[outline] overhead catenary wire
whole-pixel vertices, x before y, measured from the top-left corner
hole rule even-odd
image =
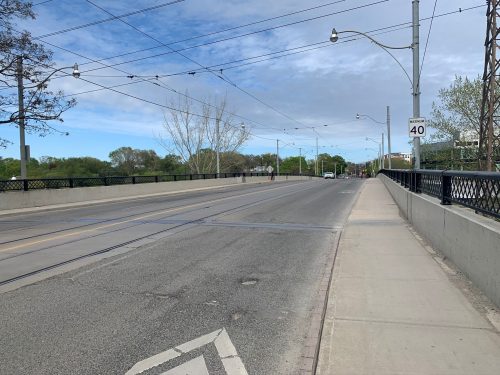
[[[207,68],[212,69],[222,67],[227,70],[280,58],[292,55],[332,46],[331,42],[327,41],[322,41],[301,46],[242,59],[232,61],[209,66]],[[410,28],[412,23],[410,22],[405,22],[364,32],[375,36]],[[461,8],[455,11],[452,11],[420,19],[421,22],[455,14],[483,7],[485,5],[478,5],[467,8]],[[162,74],[154,76],[134,75],[134,77],[140,76],[144,78],[159,77],[164,78],[179,75],[200,73],[206,71],[206,69],[191,69],[180,72],[167,74]],[[150,56],[118,63],[111,65],[102,64],[103,67],[82,71],[84,73],[102,69],[115,67],[121,65],[140,61],[146,59],[158,57],[159,55]],[[228,67],[224,67],[227,65],[250,60],[281,53],[297,50],[302,49],[304,50],[285,54],[253,62]],[[337,44],[350,42],[362,39],[361,37],[353,37],[339,42]],[[124,76],[115,76],[93,75],[86,74],[86,76],[117,78]],[[99,63],[107,59],[95,60],[85,57],[92,62]],[[109,58],[110,59],[121,56],[120,54]],[[60,47],[52,45],[53,47],[60,48]],[[130,78],[132,75],[125,75]],[[386,30],[385,32],[378,32]],[[174,52],[167,52],[170,54]],[[80,64],[85,65],[86,63]]]
[[[199,114],[194,112],[190,112],[186,111],[163,104],[157,103],[151,100],[146,99],[127,93],[117,90],[112,87],[107,87],[98,83],[80,77],[79,79],[91,84],[98,86],[102,88],[125,96],[145,103],[184,114],[188,114],[192,116],[212,120],[216,122],[217,118],[208,116],[204,114]],[[247,130],[250,135],[254,137],[266,140],[275,140],[273,137],[273,139],[260,136],[252,133],[251,131]],[[237,128],[237,126],[229,124],[229,126],[233,128]]]
[[[37,36],[32,39],[36,40],[45,38],[53,36],[72,31],[75,31],[84,28],[96,25],[115,20],[117,18],[123,18],[161,8],[167,6],[173,5],[179,3],[186,1],[184,0],[174,0],[169,2],[160,4],[146,8],[141,9],[120,15],[101,20],[95,21],[81,25],[76,26],[53,32]],[[44,3],[34,4],[39,5]]]
[[[477,6],[475,7],[467,8],[470,9],[477,8],[481,6]],[[461,13],[462,12],[466,10],[468,9],[461,9]],[[449,14],[456,13],[454,12],[448,12],[450,13],[446,13]],[[436,16],[436,19],[438,16],[442,16],[444,15],[440,15]],[[142,82],[140,81],[135,81],[138,82]],[[74,52],[70,51],[68,52],[72,52],[72,53]],[[226,70],[228,69],[230,68],[226,68]],[[112,67],[111,65],[110,67]]]
[[[212,74],[226,82],[230,83],[234,87],[245,93],[260,103],[265,104],[269,108],[280,114],[288,119],[292,119],[291,117],[278,110],[259,99],[255,96],[249,93],[245,90],[236,85],[234,82],[230,82],[227,78],[222,77],[222,75],[218,75],[212,72]],[[127,22],[122,19],[117,19],[121,22],[129,26],[141,34],[146,36],[151,39],[160,44],[164,44],[163,42],[143,31],[131,24]],[[181,56],[191,62],[201,67],[206,69],[207,68],[195,60],[184,54],[179,52],[175,52]],[[85,0],[91,4],[112,16],[114,15],[110,12],[97,5],[90,0]],[[296,122],[305,126],[305,125],[296,120],[293,120]],[[389,0],[381,0],[378,2],[385,2]],[[168,48],[173,50],[170,46],[164,45]]]
[[[427,50],[431,33],[433,24],[433,20],[434,20],[437,3],[437,0],[435,0],[433,10],[429,27],[429,30],[427,35],[426,42],[423,55],[419,73],[419,77],[421,77],[424,64]],[[420,79],[419,78],[418,83],[420,83]]]
[[[104,69],[108,67],[114,67],[159,57],[178,52],[183,52],[188,50],[205,46],[209,44],[200,44],[198,45],[192,46],[170,51],[138,58],[124,61],[112,64],[101,64],[103,66],[81,71],[85,74],[90,72]],[[461,13],[483,7],[485,5],[479,5],[475,6],[472,6],[468,8],[461,8],[458,10],[444,13],[430,17],[422,18],[421,17],[420,22],[451,15],[454,14]],[[412,22],[410,21],[380,28],[365,32],[367,33],[371,33],[385,30],[394,29],[394,31],[405,29],[406,27],[411,27]],[[131,52],[126,54],[117,55],[102,59],[87,59],[91,62],[79,64],[81,67],[91,63],[101,63],[104,61],[109,60],[129,54],[132,54],[136,52]],[[176,73],[161,75],[163,77],[185,74],[192,72],[197,72],[206,71],[205,66],[201,69],[192,69],[180,73]],[[208,43],[211,44],[218,43],[225,40],[219,40]],[[330,42],[325,41],[320,43],[330,44]],[[211,67],[216,67],[223,64],[219,64]],[[246,34],[236,37],[248,36]],[[43,41],[41,41],[50,45],[50,43]],[[361,39],[357,37],[353,40]],[[159,48],[162,46],[154,47],[155,48]],[[374,35],[380,35],[379,33]]]
[[[135,59],[132,61],[140,61],[147,58],[163,56],[170,54],[183,52],[188,50],[207,46],[257,34],[271,31],[311,21],[331,16],[354,11],[387,2],[392,0],[379,0],[374,2],[326,14],[280,25],[270,27],[246,33],[228,37],[187,47],[175,49],[170,46],[177,43],[165,43],[158,40],[132,25],[121,19],[117,18],[117,20],[122,22],[128,25],[144,35],[151,38],[161,45],[159,46],[118,55],[99,60],[97,61],[104,61],[119,57],[152,49],[165,47],[169,49],[169,51],[142,58]],[[112,14],[88,0],[86,1],[107,13]]]

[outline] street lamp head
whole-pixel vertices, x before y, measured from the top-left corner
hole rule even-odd
[[[334,43],[338,41],[338,34],[335,28],[333,28],[331,33],[330,40],[333,44]]]
[[[73,67],[73,72],[72,74],[74,78],[78,78],[80,77],[80,73],[78,68],[78,64],[76,62]]]
[[[356,115],[356,119],[358,119],[359,121],[360,117],[359,113],[358,112]]]
[[[240,125],[243,130],[245,130],[245,125],[242,121],[241,125]]]

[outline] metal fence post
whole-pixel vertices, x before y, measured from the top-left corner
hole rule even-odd
[[[451,203],[451,199],[452,184],[452,180],[451,176],[448,176],[443,173],[442,176],[442,182],[441,187],[442,185],[441,194],[441,204],[444,205],[450,205]]]
[[[415,172],[415,192],[418,193],[422,193],[422,174],[418,172]]]

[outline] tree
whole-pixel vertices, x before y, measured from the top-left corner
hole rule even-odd
[[[327,153],[323,153],[318,155],[318,165],[320,172],[322,167],[324,172],[328,171],[332,171],[337,174],[343,173],[346,169],[347,163],[342,157],[338,155],[332,156]]]
[[[76,104],[76,99],[65,100],[62,90],[55,93],[48,89],[49,81],[56,71],[52,59],[52,52],[48,50],[41,44],[35,42],[28,31],[18,32],[13,29],[12,23],[16,19],[35,19],[35,14],[32,9],[32,3],[20,0],[0,0],[0,125],[19,125],[20,121],[24,120],[24,126],[27,132],[43,136],[57,130],[48,123],[53,120],[62,121],[61,114]],[[24,90],[24,114],[18,110],[19,97],[18,88],[18,79],[20,75],[25,83]],[[0,147],[5,147],[11,141],[4,139],[0,139]]]
[[[118,172],[125,175],[133,175],[138,168],[138,162],[137,153],[130,147],[121,147],[109,153],[109,157],[111,161],[112,166],[117,169]]]
[[[169,154],[159,161],[159,168],[161,172],[168,174],[180,174],[184,173],[184,166],[179,156],[174,154]]]
[[[447,88],[440,89],[438,95],[439,103],[434,102],[432,106],[431,118],[428,126],[436,130],[432,135],[431,139],[439,141],[461,140],[465,137],[479,140],[479,135],[482,93],[482,80],[478,77],[473,80],[456,76],[454,82]]]
[[[217,151],[221,154],[235,152],[240,148],[249,137],[249,133],[245,127],[240,126],[226,109],[227,103],[226,98],[215,104],[203,103],[197,108],[188,96],[179,96],[177,103],[173,100],[170,104],[171,109],[165,113],[164,127],[169,138],[167,139],[160,135],[159,138],[160,144],[170,152],[179,155],[193,173],[214,173],[216,169],[216,159]],[[221,171],[228,167],[221,163]]]
[[[307,169],[307,163],[305,157],[293,156],[295,157],[288,157],[284,159],[280,166],[280,172],[283,173],[288,173],[299,174],[301,171],[303,175]]]

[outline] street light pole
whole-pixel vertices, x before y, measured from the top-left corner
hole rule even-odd
[[[380,47],[391,56],[391,57],[401,68],[412,86],[413,106],[413,118],[420,118],[420,87],[419,36],[419,4],[420,0],[412,0],[412,43],[410,46],[400,47],[396,47],[384,45],[365,33],[353,30],[339,31],[338,33],[334,27],[329,40],[333,43],[338,42],[338,35],[342,33],[352,33],[364,36]],[[413,79],[411,79],[408,73],[399,61],[388,49],[406,49],[411,48],[413,52]],[[414,168],[416,169],[420,169],[420,137],[414,137],[413,143],[414,161],[415,159]]]
[[[382,162],[381,164],[383,170],[385,167],[385,156],[384,139],[384,134],[382,131],[381,138],[381,151]]]
[[[25,141],[25,127],[26,125],[24,101],[23,65],[23,59],[22,55],[18,55],[16,61],[16,71],[18,91],[18,112],[19,110],[18,122],[20,133],[20,155],[21,163],[20,167],[21,177],[23,180],[27,178],[27,163],[29,146],[26,146]],[[40,86],[47,82],[55,73],[65,69],[73,68],[73,72],[72,74],[74,78],[80,78],[80,73],[78,69],[78,65],[76,63],[71,67],[65,67],[54,70],[51,74],[38,84]]]
[[[413,75],[413,118],[420,118],[420,83],[419,60],[419,0],[412,0],[413,18],[412,22],[413,36]],[[414,137],[414,158],[415,160],[414,169],[420,169],[420,137]]]
[[[388,167],[390,171],[392,168],[391,158],[392,156],[391,149],[391,145],[390,126],[390,108],[391,107],[387,106],[387,115],[386,119],[387,123],[387,129],[388,149]]]
[[[220,131],[219,127],[220,123],[220,119],[218,117],[216,120],[216,170],[217,178],[219,178],[220,172],[220,154],[219,150],[220,138]]]
[[[279,139],[277,139],[277,153],[276,157],[277,169],[277,176],[279,176]]]
[[[368,118],[374,122],[378,124],[383,125],[385,124],[387,127],[387,141],[388,145],[389,163],[389,169],[391,169],[391,148],[390,127],[390,108],[391,107],[387,106],[387,113],[386,122],[381,122],[368,115],[364,114],[361,114],[357,113],[355,118],[360,119],[361,117],[365,117]],[[382,152],[385,154],[384,139],[383,132],[382,135]],[[385,161],[384,163],[384,168],[385,166]]]
[[[25,139],[25,122],[24,99],[23,69],[23,63],[22,56],[17,56],[17,72],[18,94],[18,102],[19,120],[18,120],[20,135],[20,147],[21,169],[21,179],[27,179],[27,157]]]
[[[301,162],[301,148],[299,148],[299,175],[302,175]]]

